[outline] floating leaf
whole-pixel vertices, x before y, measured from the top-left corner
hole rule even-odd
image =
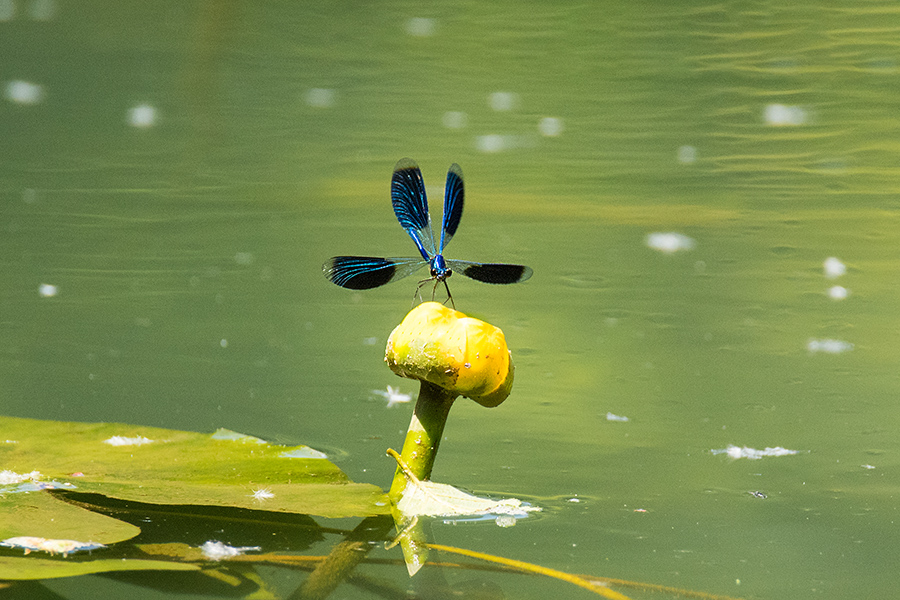
[[[0,417],[0,426],[5,438],[17,442],[0,446],[0,458],[5,468],[18,473],[40,472],[48,479],[61,480],[77,491],[98,493],[113,498],[160,504],[201,505],[253,508],[333,517],[366,516],[387,513],[387,502],[381,489],[372,485],[352,483],[335,465],[307,446],[286,447],[226,430],[219,430],[214,435],[129,425],[58,422]],[[109,440],[141,440],[141,444],[109,445]]]
[[[175,505],[238,508],[293,513],[292,518],[365,516],[388,513],[388,502],[382,490],[374,485],[354,484],[322,454],[306,446],[286,447],[222,429],[213,435],[119,424],[71,423],[0,417],[0,428],[7,443],[0,444],[0,463],[4,468],[0,491],[0,539],[25,550],[52,550],[64,555],[79,548],[110,546],[140,534],[141,521],[132,524],[98,513],[97,499],[104,497],[166,508]],[[32,555],[0,556],[0,578],[7,580],[43,579],[113,571],[152,570],[196,570],[195,566],[163,561],[110,559],[101,557],[43,558]],[[95,550],[94,555],[113,552],[112,547]],[[63,497],[49,490],[65,490]]]
[[[387,453],[396,459],[408,481],[401,499],[397,504],[397,509],[407,518],[422,516],[434,516],[499,515],[526,516],[528,512],[541,511],[540,507],[530,506],[515,498],[493,500],[472,495],[449,485],[420,480],[412,473],[396,451],[389,449]]]

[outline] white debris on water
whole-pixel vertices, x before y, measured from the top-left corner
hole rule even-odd
[[[823,266],[825,276],[830,279],[834,279],[843,275],[846,273],[846,265],[835,257],[829,257],[824,261]]]
[[[138,446],[148,444],[155,441],[142,436],[129,437],[123,436],[114,436],[102,442],[114,446]]]
[[[149,104],[140,104],[129,109],[127,119],[128,124],[135,128],[146,129],[151,127],[157,122],[157,112],[155,107]]]
[[[834,286],[828,289],[828,295],[831,299],[836,300],[842,300],[847,298],[849,294],[849,290],[842,286]]]
[[[52,555],[61,554],[65,557],[74,552],[97,549],[106,547],[105,545],[92,542],[82,542],[73,540],[59,539],[48,539],[39,537],[27,536],[20,536],[6,539],[0,542],[0,546],[23,549],[26,555],[33,551],[39,551],[46,552]]]
[[[391,408],[398,404],[411,402],[412,398],[412,394],[401,393],[399,389],[392,386],[387,386],[387,390],[372,390],[372,393],[381,396],[387,400],[387,408]]]
[[[255,490],[254,489],[252,494],[248,495],[256,501],[261,502],[275,497],[275,495],[270,488],[259,488]]]
[[[821,352],[829,354],[838,354],[853,350],[854,344],[842,340],[832,339],[810,339],[807,343],[807,350],[811,353],[816,353]]]
[[[796,450],[792,450],[781,447],[770,447],[760,450],[744,446],[740,447],[733,445],[729,445],[724,449],[712,449],[710,452],[715,455],[725,454],[734,459],[746,458],[751,459],[760,459],[766,457],[775,457],[793,455],[800,453]]]
[[[416,17],[412,17],[406,21],[405,27],[407,34],[408,34],[414,37],[430,37],[434,35],[437,28],[437,22],[434,18]]]
[[[683,234],[675,232],[656,232],[646,235],[645,242],[648,247],[654,250],[669,254],[680,251],[693,249],[696,245],[695,240]]]
[[[33,471],[29,473],[19,474],[10,470],[0,471],[0,485],[16,484],[28,481],[38,481],[42,476],[39,471]]]
[[[44,99],[44,90],[42,86],[32,82],[21,80],[14,80],[8,82],[5,89],[5,96],[8,101],[23,105],[33,105],[38,104]]]
[[[796,126],[805,124],[808,120],[808,114],[806,110],[799,106],[773,103],[767,105],[764,110],[763,119],[766,124],[772,126]]]
[[[261,547],[257,546],[247,547],[234,547],[218,541],[211,540],[204,543],[200,548],[205,558],[215,561],[219,561],[236,557],[250,551],[260,551]]]

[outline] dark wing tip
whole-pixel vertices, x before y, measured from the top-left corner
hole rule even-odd
[[[391,281],[396,271],[396,264],[392,261],[378,257],[340,256],[336,256],[323,263],[323,273],[331,282],[341,287],[357,290],[370,289],[381,286]]]
[[[462,274],[468,277],[482,282],[494,284],[509,284],[523,282],[530,278],[533,274],[533,270],[528,266],[500,263],[485,263],[483,264],[473,264],[466,267],[462,270]]]

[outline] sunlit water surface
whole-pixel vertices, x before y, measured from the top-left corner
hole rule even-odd
[[[434,527],[435,540],[562,569],[749,598],[892,598],[896,592],[898,437],[898,311],[900,136],[895,4],[887,2],[662,4],[380,3],[367,9],[321,2],[252,6],[237,2],[69,3],[52,0],[1,0],[0,8],[2,162],[0,166],[0,399],[3,414],[56,420],[113,421],[203,431],[226,427],[283,443],[307,443],[327,453],[353,480],[387,486],[394,469],[383,450],[400,446],[413,404],[386,405],[387,385],[415,395],[415,383],[396,378],[382,362],[386,337],[411,306],[416,278],[365,293],[340,289],[322,278],[321,263],[334,254],[412,256],[416,250],[394,219],[389,200],[390,169],[404,155],[419,160],[436,214],[448,165],[459,162],[467,178],[467,208],[448,257],[529,264],[536,274],[526,284],[496,288],[455,276],[450,282],[457,308],[503,328],[517,367],[514,394],[495,410],[461,399],[451,413],[434,478],[484,493],[517,495],[546,509],[508,529],[488,523]],[[65,597],[161,595],[94,576],[46,584]],[[516,599],[589,594],[554,584],[477,574]],[[405,587],[405,570],[380,568],[375,573]],[[744,449],[790,449],[797,453],[750,458]]]

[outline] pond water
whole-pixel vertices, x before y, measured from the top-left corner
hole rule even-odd
[[[457,276],[450,282],[457,308],[503,328],[517,368],[513,393],[502,406],[489,410],[463,399],[452,410],[433,478],[481,493],[518,496],[545,508],[508,529],[489,523],[432,526],[435,541],[561,569],[746,598],[894,598],[898,539],[900,268],[900,113],[897,5],[889,2],[547,3],[411,3],[65,2],[54,0],[0,0],[0,124],[3,158],[0,169],[0,409],[4,415],[71,421],[115,421],[206,432],[225,427],[285,444],[305,443],[325,452],[354,480],[388,486],[394,469],[383,450],[401,445],[413,404],[388,405],[378,393],[390,385],[415,395],[415,383],[396,378],[383,363],[384,341],[411,306],[416,277],[371,291],[342,290],[322,277],[322,261],[336,254],[412,256],[416,251],[390,210],[390,170],[405,155],[419,161],[437,220],[447,168],[456,161],[466,175],[467,209],[447,257],[530,265],[535,275],[523,285],[489,286]],[[181,597],[94,576],[46,583],[62,597]],[[591,595],[536,580],[479,574],[475,578],[514,598]],[[379,567],[372,573],[406,587],[405,569]],[[340,589],[334,597],[377,597],[356,588]]]

